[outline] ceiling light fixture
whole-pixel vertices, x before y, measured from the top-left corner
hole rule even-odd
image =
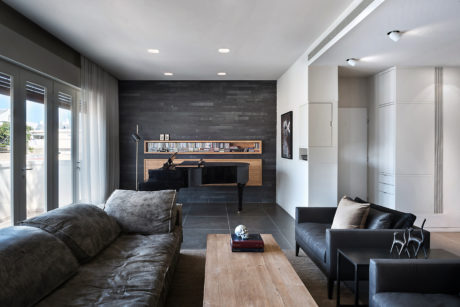
[[[225,76],[228,74],[225,72],[218,72],[217,75],[220,76]]]
[[[230,52],[230,49],[226,48],[222,48],[218,49],[218,52],[224,54],[225,54]]]
[[[389,38],[395,42],[399,41],[402,35],[402,33],[398,30],[394,30],[387,33],[387,34]]]
[[[160,53],[159,49],[148,49],[147,51],[152,54],[159,54]]]
[[[167,76],[173,76],[173,73],[169,72],[165,72],[164,75]]]
[[[349,58],[345,60],[347,61],[346,62],[351,66],[356,66],[358,60],[354,58]]]

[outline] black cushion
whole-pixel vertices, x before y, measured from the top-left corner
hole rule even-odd
[[[406,213],[381,206],[371,203],[370,207],[374,209],[376,209],[382,212],[391,213],[392,215],[392,223],[390,228],[395,229],[403,229],[412,227],[416,219],[416,216],[410,213]],[[368,202],[356,196],[355,201],[357,202],[364,203],[368,203]]]
[[[373,298],[374,303],[373,306],[378,307],[389,307],[387,306],[396,307],[431,307],[435,306],[450,307],[456,307],[460,306],[460,298],[458,295],[442,294],[433,294],[411,293],[390,292],[376,293]]]
[[[331,224],[313,223],[298,223],[295,228],[296,239],[302,240],[313,252],[318,260],[320,260],[325,263],[326,261],[326,251],[327,247],[326,242],[326,229],[331,227]]]
[[[370,208],[367,218],[365,228],[368,229],[390,229],[392,225],[393,220],[393,216],[392,213],[389,213],[385,212],[372,208]]]

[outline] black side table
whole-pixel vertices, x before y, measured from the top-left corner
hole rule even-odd
[[[388,249],[352,248],[354,249],[337,249],[337,307],[345,305],[340,305],[340,291],[341,275],[345,272],[341,272],[343,266],[343,262],[345,261],[352,265],[354,269],[354,290],[355,294],[353,306],[359,306],[359,281],[369,280],[369,267],[370,259],[410,259],[405,255],[398,256],[396,253],[390,254]],[[427,259],[458,259],[458,256],[442,249],[432,249],[428,251]],[[417,258],[422,260],[425,259],[422,251]]]

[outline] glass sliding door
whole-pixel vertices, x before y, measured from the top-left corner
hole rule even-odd
[[[46,199],[46,185],[47,181],[46,170],[46,129],[46,104],[48,95],[47,88],[39,84],[27,81],[25,85],[26,89],[26,117],[25,138],[26,146],[26,165],[23,170],[26,177],[26,192],[27,218],[41,214],[47,210]]]
[[[12,111],[12,78],[10,75],[0,72],[0,228],[6,227],[11,225],[12,218],[11,217],[11,187],[12,189],[11,178],[12,161],[11,158],[11,141]]]
[[[72,91],[68,92],[69,93],[59,91],[57,96],[58,120],[58,186],[59,190],[58,195],[58,205],[60,207],[73,203],[73,163],[72,155],[73,157],[72,148],[72,126],[73,122],[72,117],[72,108],[73,102]]]

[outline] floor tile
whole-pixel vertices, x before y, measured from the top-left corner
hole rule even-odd
[[[227,211],[226,204],[193,204],[192,206],[191,204],[188,214],[192,216],[222,216],[226,217],[227,215]]]
[[[206,245],[207,235],[210,234],[224,234],[229,233],[229,229],[184,229],[184,239],[181,248],[184,249],[205,249]]]
[[[259,232],[263,230],[274,231],[278,231],[275,225],[272,221],[268,216],[240,216],[236,215],[234,216],[229,216],[230,225],[230,229],[234,229],[237,226],[241,224],[245,225],[248,228],[249,232]]]
[[[226,216],[214,216],[210,217],[204,216],[198,216],[188,215],[185,220],[184,224],[184,228],[201,229],[229,229],[229,227],[228,220]]]
[[[267,215],[264,209],[262,204],[255,204],[249,203],[243,205],[243,209],[242,211],[238,213],[234,204],[227,204],[227,211],[229,215],[250,216],[265,216]]]

